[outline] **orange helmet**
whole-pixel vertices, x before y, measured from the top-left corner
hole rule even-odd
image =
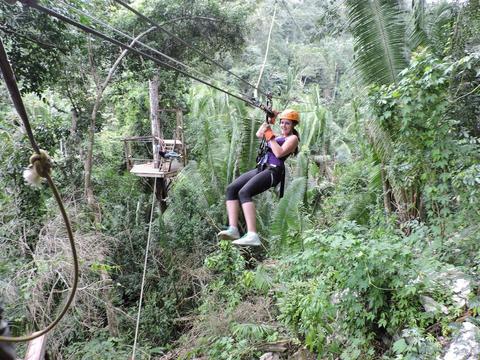
[[[298,123],[300,119],[299,113],[295,110],[291,109],[285,109],[285,110],[281,112],[278,116],[279,119],[285,119],[296,122]]]

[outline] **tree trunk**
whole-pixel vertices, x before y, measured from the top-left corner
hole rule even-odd
[[[107,319],[107,323],[110,336],[115,337],[119,336],[118,322],[112,301],[112,284],[113,282],[107,270],[101,268],[100,273],[100,277],[103,284],[101,292],[102,297],[105,302],[105,307]],[[100,263],[104,263],[105,259],[103,257],[99,259]]]
[[[391,215],[393,211],[393,207],[392,190],[385,171],[385,167],[383,163],[380,164],[381,168],[381,176],[383,191],[384,208],[387,215]]]
[[[78,114],[76,110],[77,109],[72,108],[71,111],[71,117],[72,119],[70,131],[70,135],[71,139],[76,139],[77,135],[78,119]]]
[[[159,140],[164,138],[161,133],[159,117],[159,96],[158,92],[159,82],[158,75],[154,75],[152,79],[149,82],[149,89],[150,111],[151,130],[153,138],[152,146],[153,146],[152,153],[153,151],[154,165],[155,168],[159,168],[161,159],[160,157],[159,150],[161,150],[161,144]]]
[[[94,136],[95,132],[96,120],[98,108],[100,104],[101,99],[101,95],[97,94],[97,98],[93,108],[91,116],[91,120],[88,132],[88,138],[86,158],[85,157],[84,168],[85,176],[84,181],[84,185],[86,201],[89,207],[90,207],[94,214],[95,225],[101,224],[101,214],[100,207],[94,196],[92,183],[91,179],[93,164],[93,156]]]
[[[166,201],[169,182],[166,178],[154,178],[154,181],[156,181],[156,197],[159,204],[161,213],[164,213],[167,207],[167,203]]]

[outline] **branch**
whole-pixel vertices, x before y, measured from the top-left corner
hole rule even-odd
[[[0,25],[0,30],[8,34],[11,34],[19,37],[36,44],[45,49],[54,49],[52,48],[58,49],[64,52],[67,50],[63,48],[59,48],[59,47],[52,44],[46,43],[39,40],[35,38],[32,38],[26,35],[17,32],[13,30],[7,26]]]
[[[112,78],[117,68],[125,56],[128,54],[129,50],[125,48],[110,69],[108,74],[106,78],[100,87],[100,91],[103,92]],[[156,27],[151,27],[143,32],[133,39],[131,43],[128,45],[131,47],[141,38],[152,31],[156,29]]]
[[[458,97],[451,102],[456,102],[461,99],[474,93],[478,90],[480,89],[480,84],[478,85],[477,85],[474,89],[469,92]]]
[[[209,21],[214,22],[218,22],[222,21],[220,19],[212,18],[201,16],[183,16],[185,17],[181,17],[170,19],[160,24],[161,26],[178,21],[185,20],[197,20],[197,19]]]

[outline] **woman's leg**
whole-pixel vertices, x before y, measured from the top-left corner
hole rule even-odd
[[[238,223],[239,211],[240,207],[239,204],[239,200],[227,200],[226,203],[229,225],[230,226],[238,228]]]
[[[244,186],[247,183],[254,177],[258,174],[257,169],[253,169],[248,172],[241,175],[230,184],[228,185],[226,193],[226,205],[229,223],[229,225],[234,227],[238,227],[238,221],[240,204],[239,199],[239,192]]]
[[[238,228],[238,220],[240,208],[239,196],[238,194],[240,189],[252,178],[256,175],[258,171],[254,169],[240,176],[227,187],[226,196],[226,205],[229,223],[229,227],[225,230],[220,231],[217,235],[218,239],[223,239],[234,240],[239,238],[240,236]]]
[[[255,203],[252,201],[248,202],[246,202],[242,204],[242,208],[247,226],[247,231],[250,232],[257,232],[256,227],[256,216]]]
[[[274,178],[272,172],[268,170],[265,170],[259,173],[258,173],[252,178],[240,189],[239,194],[240,203],[242,204],[242,208],[247,226],[247,231],[256,233],[256,214],[255,205],[253,201],[252,202],[252,197],[269,189],[274,181]]]

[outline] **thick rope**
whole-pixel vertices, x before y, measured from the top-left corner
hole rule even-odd
[[[264,70],[267,60],[269,50],[272,31],[275,19],[277,8],[277,2],[275,2],[274,10],[270,27],[267,42],[266,49],[263,62],[255,88],[255,93],[254,97],[257,98],[258,96],[257,92],[259,88],[260,82],[263,75]]]
[[[32,146],[36,154],[32,155],[30,161],[33,168],[39,176],[46,179],[51,189],[60,210],[67,232],[71,249],[73,266],[74,267],[73,282],[69,296],[59,315],[45,328],[30,335],[17,337],[8,337],[0,336],[0,341],[7,342],[23,342],[30,341],[47,333],[57,325],[66,313],[74,299],[78,284],[79,272],[78,260],[75,245],[73,233],[68,216],[59,192],[50,175],[51,167],[51,161],[46,152],[40,149],[34,137],[20,93],[1,38],[0,39],[0,67],[11,98],[16,110],[22,121],[26,132]]]
[[[133,347],[131,360],[135,360],[135,355],[137,343],[140,321],[141,313],[143,297],[145,281],[146,277],[146,272],[148,259],[148,255],[150,246],[152,224],[155,207],[156,187],[158,179],[154,178],[154,185],[152,197],[152,203],[150,217],[149,227],[146,247],[144,261],[144,265],[142,279],[140,296],[138,309]]]

